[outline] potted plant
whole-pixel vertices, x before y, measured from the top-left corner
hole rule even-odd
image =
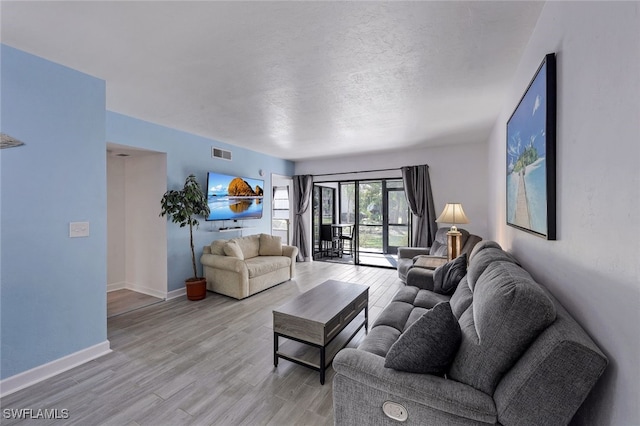
[[[194,175],[192,174],[187,177],[182,190],[170,190],[165,193],[162,198],[161,203],[162,210],[160,216],[170,216],[173,222],[178,224],[182,227],[189,226],[190,236],[190,243],[193,272],[193,277],[185,281],[187,296],[189,300],[198,300],[206,298],[206,279],[198,276],[197,272],[194,247],[193,234],[193,227],[200,225],[195,216],[208,216],[210,212],[205,194],[201,189]]]

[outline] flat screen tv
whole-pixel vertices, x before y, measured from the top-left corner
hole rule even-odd
[[[263,213],[264,181],[262,180],[223,174],[212,172],[208,172],[207,179],[207,199],[210,210],[210,214],[206,219],[207,221],[228,220],[261,219]]]

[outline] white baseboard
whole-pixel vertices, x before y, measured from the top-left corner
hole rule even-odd
[[[158,290],[147,287],[129,283],[126,287],[127,289],[155,297],[162,299],[167,299],[167,293],[162,291],[158,291]]]
[[[169,300],[184,296],[186,296],[186,288],[183,287],[183,288],[176,290],[171,291],[167,293],[166,298],[166,300]]]
[[[12,376],[0,381],[0,398],[1,398],[66,371],[112,352],[110,348],[110,343],[107,339],[106,341],[42,365],[21,373]]]
[[[111,283],[107,285],[107,292],[110,292],[127,288],[125,282],[117,282],[115,283]]]
[[[125,289],[148,295],[159,298],[165,300],[167,295],[166,292],[143,286],[134,283],[124,282],[118,282],[118,283],[107,284],[107,292],[110,292],[118,290]]]

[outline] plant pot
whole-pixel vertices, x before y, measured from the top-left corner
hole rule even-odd
[[[188,300],[200,300],[206,297],[206,278],[191,278],[185,281],[186,291],[187,296]]]

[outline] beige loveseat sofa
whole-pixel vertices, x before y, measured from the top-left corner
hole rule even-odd
[[[273,236],[266,234],[260,234],[226,240],[215,240],[209,246],[205,246],[201,258],[207,283],[207,289],[222,294],[238,299],[242,299],[295,277],[295,264],[298,251],[297,247],[282,244],[280,237]]]

